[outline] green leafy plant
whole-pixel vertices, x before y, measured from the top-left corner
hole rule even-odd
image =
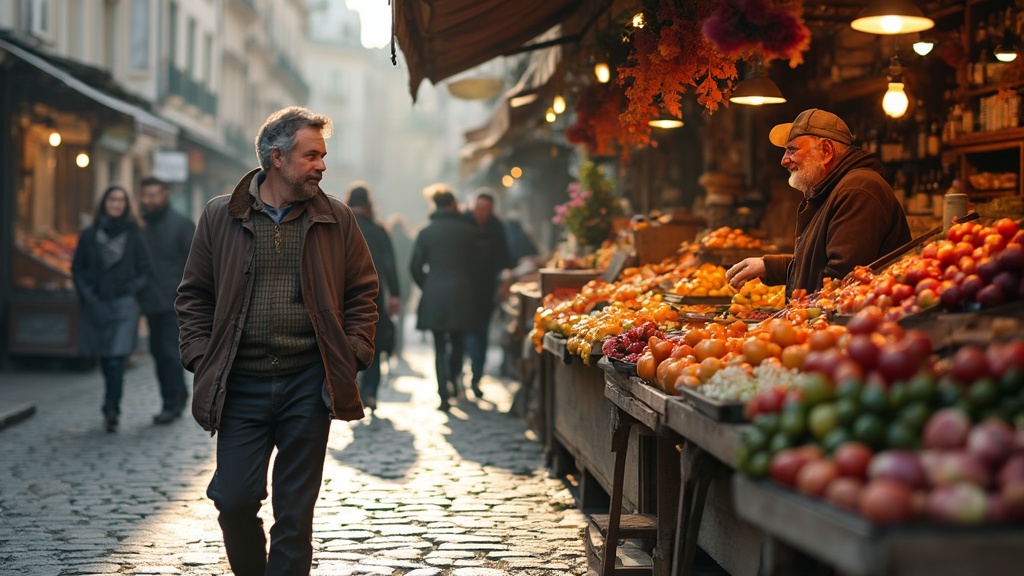
[[[586,161],[579,167],[579,181],[570,184],[568,188],[569,200],[555,207],[555,214],[551,221],[555,224],[565,226],[568,232],[574,236],[580,245],[596,247],[609,237],[612,230],[612,220],[623,213],[618,197],[614,194],[614,181],[605,174],[603,170],[590,161]]]

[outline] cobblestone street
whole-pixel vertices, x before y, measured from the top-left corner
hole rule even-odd
[[[408,363],[382,386],[377,413],[357,423],[334,421],[315,521],[313,576],[368,574],[422,576],[441,575],[474,576],[583,574],[587,571],[580,531],[585,522],[564,482],[549,477],[542,463],[542,448],[521,418],[507,414],[515,384],[484,378],[485,401],[460,399],[448,415],[437,410],[432,355],[417,333],[409,332]],[[36,415],[0,431],[0,575],[136,574],[230,574],[213,505],[204,494],[213,470],[215,442],[189,416],[164,427],[151,424],[160,403],[151,362],[143,355],[127,373],[120,432],[104,433],[99,410],[103,386],[98,371],[0,374],[0,402],[29,399],[36,404]],[[269,529],[271,512],[268,501],[261,512]]]

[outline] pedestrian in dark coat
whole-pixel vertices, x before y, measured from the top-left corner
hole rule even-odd
[[[82,306],[79,322],[80,355],[99,358],[105,384],[105,395],[102,409],[107,432],[115,432],[118,425],[123,385],[125,359],[135,348],[140,310],[136,298],[150,279],[151,265],[143,239],[130,207],[130,198],[124,187],[114,185],[105,191],[99,203],[93,224],[81,233],[72,263],[72,277]]]
[[[471,363],[471,388],[477,398],[481,399],[483,395],[479,385],[484,372],[491,320],[498,302],[500,281],[502,271],[515,265],[510,254],[504,225],[496,215],[494,209],[495,199],[488,189],[482,189],[476,193],[472,207],[465,215],[468,221],[476,227],[478,233],[477,237],[476,258],[473,265],[474,288],[476,292],[476,309],[474,313],[475,326],[467,332],[465,346]]]
[[[441,410],[446,411],[450,408],[450,396],[461,389],[461,370],[465,332],[476,328],[477,292],[474,287],[473,265],[478,233],[475,227],[459,213],[454,195],[448,187],[438,183],[424,191],[437,207],[430,217],[430,222],[418,235],[414,244],[410,267],[413,279],[423,292],[418,306],[417,329],[431,331],[434,339],[436,369]]]
[[[363,405],[372,412],[376,409],[378,390],[381,378],[381,365],[380,360],[382,351],[391,354],[395,345],[395,329],[392,317],[397,316],[400,303],[400,290],[395,261],[395,254],[389,234],[383,226],[375,220],[369,189],[365,183],[357,182],[350,185],[346,202],[355,215],[356,221],[367,243],[378,277],[381,288],[375,301],[378,311],[378,319],[375,336],[375,352],[369,367],[361,373],[359,384]]]
[[[139,194],[145,226],[143,235],[153,266],[153,273],[147,286],[140,294],[140,303],[148,323],[150,352],[153,357],[162,399],[162,409],[154,418],[155,424],[167,424],[180,416],[185,407],[188,396],[184,369],[181,364],[179,352],[179,327],[174,305],[195,231],[195,225],[189,218],[170,207],[167,183],[150,175],[142,180]]]

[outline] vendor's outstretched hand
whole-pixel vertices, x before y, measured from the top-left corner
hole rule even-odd
[[[763,258],[759,257],[752,257],[745,259],[734,265],[726,271],[726,277],[732,287],[738,289],[747,281],[762,276],[766,270]]]

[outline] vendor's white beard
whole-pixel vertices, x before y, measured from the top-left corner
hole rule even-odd
[[[826,175],[825,167],[820,164],[816,163],[798,170],[790,172],[789,185],[795,189],[800,191],[806,196],[810,193],[814,186],[821,182]]]

